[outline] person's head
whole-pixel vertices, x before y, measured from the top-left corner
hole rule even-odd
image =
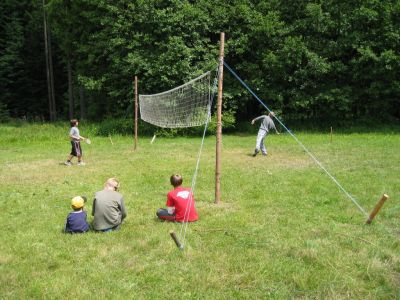
[[[170,181],[171,185],[175,186],[173,187],[177,187],[181,185],[182,185],[183,179],[181,175],[179,174],[173,174],[172,176],[171,174]]]
[[[76,119],[71,119],[70,122],[71,127],[74,127],[78,125],[79,123],[80,122]]]
[[[272,118],[275,117],[275,113],[272,111],[270,111],[268,115]]]
[[[73,198],[72,198],[71,202],[71,206],[74,211],[79,211],[84,207],[85,199],[83,198],[86,198],[81,196],[77,196]]]
[[[105,188],[111,190],[117,191],[119,187],[119,181],[115,178],[109,178],[105,183]]]

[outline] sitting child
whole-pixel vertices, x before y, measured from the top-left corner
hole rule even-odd
[[[89,231],[89,225],[87,222],[87,213],[83,210],[84,204],[86,201],[85,197],[79,196],[77,196],[73,198],[71,202],[71,206],[74,211],[70,213],[68,215],[65,227],[65,232],[68,233],[83,233]]]
[[[159,219],[171,221],[182,222],[190,222],[198,220],[198,215],[195,208],[195,201],[192,192],[190,188],[185,188],[181,186],[183,181],[182,175],[177,174],[173,174],[170,178],[171,185],[175,188],[167,194],[166,209],[161,208],[157,210],[156,214]]]

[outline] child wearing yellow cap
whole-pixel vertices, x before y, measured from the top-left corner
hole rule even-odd
[[[86,202],[86,198],[83,196],[75,196],[71,201],[71,206],[74,211],[70,213],[68,215],[65,227],[65,232],[70,233],[83,233],[88,231],[89,229],[89,225],[87,221],[87,215],[86,211],[83,210],[84,204]]]

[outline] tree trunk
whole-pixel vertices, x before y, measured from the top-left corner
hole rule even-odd
[[[47,23],[48,34],[49,60],[50,77],[51,91],[51,97],[53,112],[53,120],[56,121],[57,117],[56,108],[55,93],[54,80],[54,76],[52,59],[52,55],[51,38],[51,32],[50,28]]]
[[[49,117],[51,122],[55,121],[56,119],[55,93],[54,92],[54,83],[53,70],[51,52],[51,41],[47,21],[45,9],[45,0],[43,0],[43,9],[44,31],[45,52],[46,60],[46,64],[47,86],[48,90],[49,108]]]
[[[73,90],[72,71],[72,70],[70,58],[69,56],[67,62],[68,80],[68,93],[69,111],[69,118],[72,119],[74,118],[74,107]]]
[[[86,102],[84,96],[84,87],[82,86],[81,85],[79,89],[80,101],[80,118],[82,119],[86,119]]]

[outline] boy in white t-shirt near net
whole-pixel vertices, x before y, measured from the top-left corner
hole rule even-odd
[[[82,166],[86,164],[82,161],[82,151],[80,141],[86,139],[85,137],[81,136],[78,128],[79,122],[77,119],[72,119],[70,122],[71,126],[70,133],[69,131],[69,136],[71,140],[71,152],[67,159],[67,160],[64,164],[68,166],[69,166],[73,165],[71,161],[73,157],[77,157],[78,161],[78,163],[77,164]]]

